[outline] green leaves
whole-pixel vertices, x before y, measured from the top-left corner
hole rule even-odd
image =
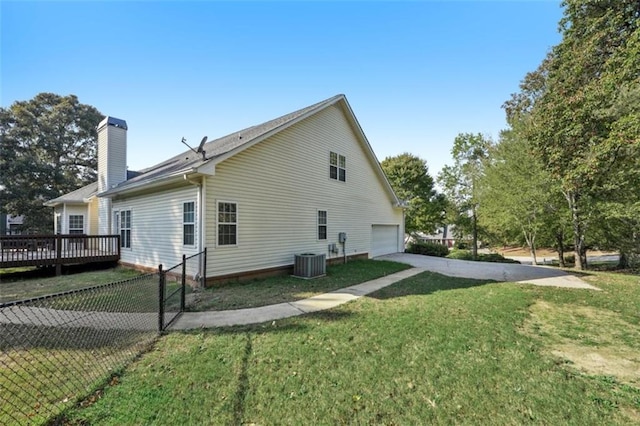
[[[417,232],[431,232],[444,221],[445,199],[441,194],[437,194],[434,188],[434,179],[429,175],[427,162],[414,155],[406,153],[397,156],[384,158],[381,165],[392,187],[399,198],[408,202],[409,206],[405,216],[405,232],[411,234]]]
[[[46,201],[76,189],[96,179],[97,158],[96,154],[97,136],[96,128],[103,116],[99,111],[92,106],[81,104],[75,95],[62,96],[51,93],[41,93],[28,101],[16,101],[8,108],[0,108],[0,181],[2,185],[0,192],[2,212],[17,215],[25,215],[25,228],[32,232],[52,232],[52,214],[51,209],[42,205]]]

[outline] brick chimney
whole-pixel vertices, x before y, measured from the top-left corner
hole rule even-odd
[[[126,156],[127,146],[127,125],[125,120],[107,116],[98,126],[98,193],[103,192],[126,180],[127,172],[127,160]],[[111,225],[112,214],[111,211],[111,202],[110,198],[98,197],[98,222],[99,234],[103,235],[112,234],[114,231]]]

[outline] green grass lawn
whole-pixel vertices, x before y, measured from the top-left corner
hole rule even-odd
[[[640,277],[606,273],[593,273],[584,278],[604,291],[550,288],[450,278],[425,272],[356,301],[325,312],[253,326],[171,333],[159,339],[153,350],[132,365],[114,386],[107,387],[95,403],[66,414],[71,424],[413,424],[571,424],[579,425],[640,424],[640,316]]]
[[[52,277],[40,276],[31,276],[25,277],[21,276],[8,278],[0,276],[0,303],[30,298],[82,288],[128,279],[141,275],[140,271],[118,267],[105,269],[93,271],[77,273]]]
[[[269,305],[285,302],[291,302],[374,279],[409,268],[408,265],[395,262],[371,260],[356,260],[343,264],[329,265],[325,276],[309,280],[288,276],[278,276],[269,278],[243,282],[232,282],[192,293],[188,298],[188,310],[195,311],[237,309]]]

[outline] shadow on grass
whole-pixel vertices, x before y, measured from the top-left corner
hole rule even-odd
[[[427,295],[442,291],[464,289],[497,283],[497,281],[491,280],[480,280],[465,278],[452,277],[433,272],[427,271],[406,279],[370,294],[367,297],[383,300],[412,295]]]
[[[252,352],[252,344],[251,333],[246,333],[246,343],[243,355],[241,368],[238,379],[238,387],[235,394],[234,407],[233,405],[234,419],[233,424],[239,425],[244,424],[245,400],[249,389],[248,368],[249,362]]]
[[[0,282],[4,282],[8,283],[39,278],[47,278],[56,276],[56,270],[55,266],[46,266],[44,267],[31,267],[15,272],[8,272],[0,274]],[[116,268],[118,262],[94,262],[96,263],[91,263],[76,265],[62,265],[62,275],[68,275]]]

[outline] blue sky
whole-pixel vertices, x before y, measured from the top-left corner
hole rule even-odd
[[[3,108],[18,100],[27,100],[42,92],[77,95],[80,101],[94,106],[103,113],[128,121],[129,167],[134,170],[150,166],[183,151],[182,136],[195,146],[205,134],[211,139],[254,125],[344,92],[379,160],[408,151],[426,160],[432,175],[451,162],[450,151],[455,136],[462,132],[485,133],[495,138],[506,125],[501,107],[527,72],[535,69],[551,47],[561,41],[556,26],[562,15],[559,1],[506,1],[320,2],[110,1],[66,2],[1,0],[0,5],[1,66],[0,99]]]

